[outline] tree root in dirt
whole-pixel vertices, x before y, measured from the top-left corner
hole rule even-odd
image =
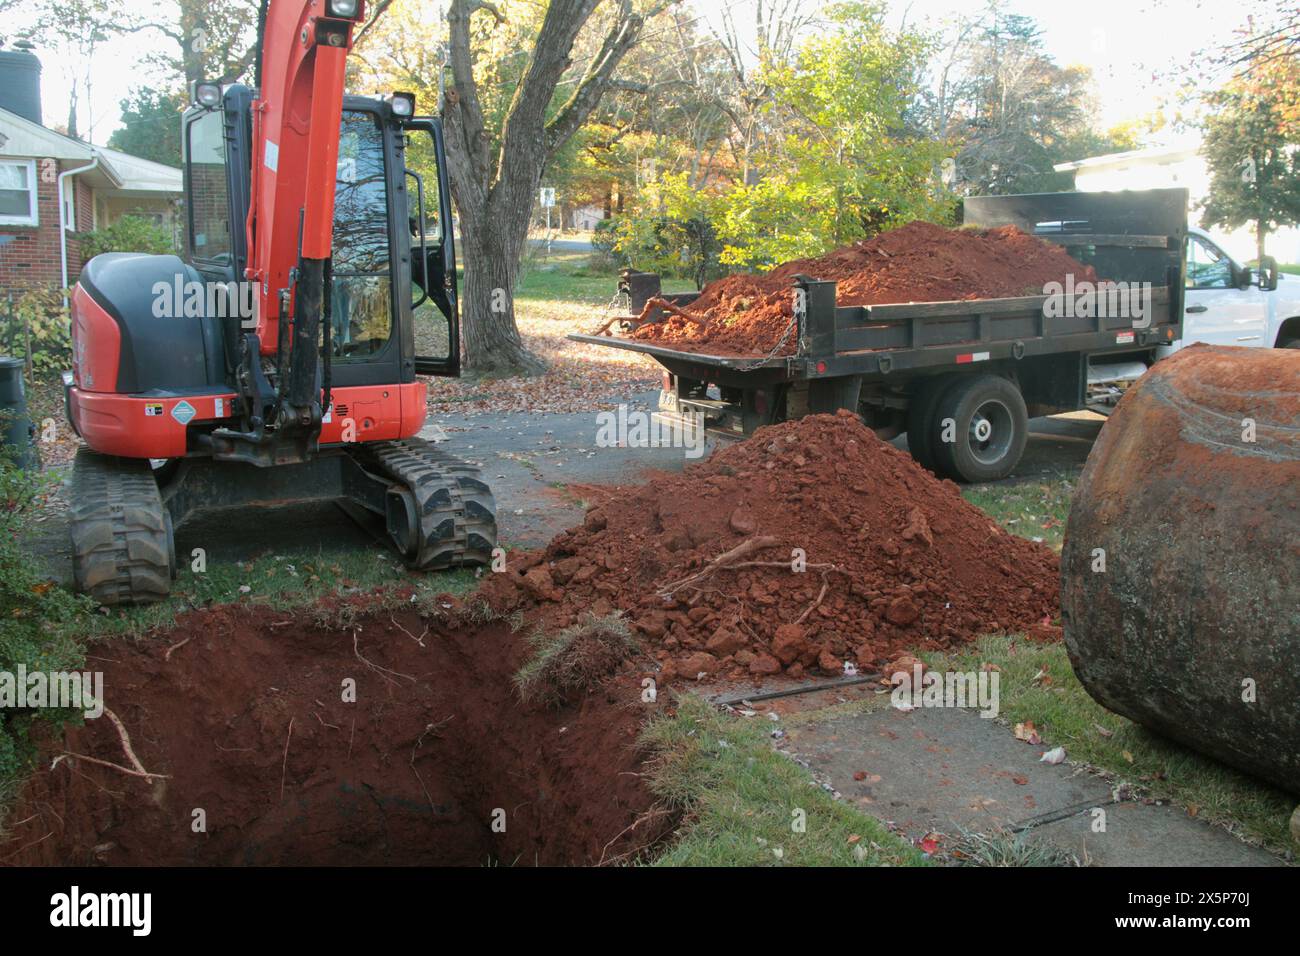
[[[148,779],[169,779],[169,775],[152,773],[146,770],[134,752],[129,735],[124,724],[111,709],[104,707],[104,713],[114,725],[117,731],[124,751],[131,764],[131,768],[90,756],[68,752],[62,753],[55,757],[51,764],[51,770],[65,758],[73,758],[109,768],[128,775]]]
[[[792,568],[791,561],[741,560],[751,555],[778,545],[780,540],[771,536],[762,536],[749,539],[715,558],[701,570],[667,586],[658,593],[665,599],[674,597],[680,590],[688,588],[696,592],[695,598],[704,592],[703,583],[720,571],[755,567]],[[814,600],[793,623],[801,624],[823,601],[829,589],[828,575],[833,572],[847,573],[843,567],[829,563],[806,564],[805,568],[821,571],[822,587]]]
[[[376,664],[364,657],[359,650],[359,630],[353,631],[355,657],[380,676],[392,683],[396,683],[391,677],[401,677],[415,684],[417,679],[412,676],[393,671]]]
[[[661,297],[655,297],[647,300],[640,317],[644,319],[656,307],[703,327],[708,327],[712,325],[711,320],[706,316],[695,315],[690,313]]]
[[[671,815],[667,808],[660,806],[656,806],[641,814],[628,826],[621,831],[605,844],[596,866],[614,865],[628,859],[635,857],[658,842],[659,836],[653,837],[649,840],[613,857],[606,858],[609,848],[624,836],[639,828],[642,824]]]
[[[752,554],[779,545],[779,539],[771,536],[762,536],[749,539],[715,558],[701,570],[667,586],[660,591],[660,595],[665,598],[670,598],[683,588],[689,587],[698,589],[698,584],[711,576],[719,570],[731,566]]]

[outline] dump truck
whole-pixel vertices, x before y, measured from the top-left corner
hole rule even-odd
[[[960,208],[961,225],[984,229],[1011,225],[1060,246],[1117,290],[1136,290],[1146,308],[1136,310],[1121,296],[1069,289],[1009,298],[838,307],[835,283],[804,275],[795,279],[794,353],[750,356],[699,354],[623,334],[572,335],[572,340],[649,354],[665,368],[657,415],[675,427],[699,428],[739,439],[761,426],[811,413],[853,409],[884,439],[906,432],[912,455],[930,470],[963,482],[996,480],[1011,473],[1026,446],[1029,417],[1086,409],[1107,414],[1127,387],[1184,336],[1185,250],[1188,234],[1186,189],[1077,193],[1073,192],[967,198]],[[658,275],[627,270],[619,281],[631,314],[614,324],[624,333],[666,317],[669,309],[644,307],[658,296],[674,307],[688,306],[700,293],[662,294]],[[1246,269],[1234,279],[1267,288],[1277,277],[1265,268],[1258,277]]]

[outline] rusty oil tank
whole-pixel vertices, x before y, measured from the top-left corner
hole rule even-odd
[[[1300,793],[1300,351],[1196,345],[1163,360],[1129,389],[1104,427],[1086,463],[1071,508],[1062,556],[1062,608],[1065,639],[1072,666],[1087,691],[1102,705],[1145,726],[1294,793]]]

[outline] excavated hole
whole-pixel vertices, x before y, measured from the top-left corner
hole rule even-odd
[[[375,612],[352,625],[319,627],[286,612],[221,608],[189,614],[166,636],[134,644],[120,640],[94,652],[104,670],[106,704],[123,720],[143,767],[169,778],[150,782],[83,760],[64,760],[50,770],[51,758],[65,750],[120,764],[129,763],[110,720],[97,719],[43,741],[41,762],[9,817],[10,832],[0,857],[15,864],[380,865],[594,864],[639,849],[665,833],[666,823],[648,835],[644,824],[619,837],[652,804],[635,747],[636,732],[648,714],[634,686],[610,685],[561,710],[524,707],[511,683],[526,643],[501,623],[480,627],[448,620],[430,626],[414,612]],[[355,681],[355,703],[344,701],[348,681]],[[194,831],[201,810],[207,832]]]

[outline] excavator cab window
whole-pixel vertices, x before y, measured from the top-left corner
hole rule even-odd
[[[229,267],[232,263],[232,238],[229,223],[229,210],[225,139],[222,114],[219,110],[200,113],[186,128],[186,167],[189,179],[188,236],[191,258],[217,267]]]
[[[412,310],[417,371],[426,374],[455,374],[458,363],[456,326],[454,236],[451,228],[450,195],[442,165],[443,157],[440,128],[430,119],[416,119],[407,123],[403,150],[407,181],[407,218],[411,246]]]
[[[386,348],[394,327],[387,181],[385,168],[382,129],[375,113],[345,111],[341,129],[336,182],[330,313],[334,362],[367,362]]]

